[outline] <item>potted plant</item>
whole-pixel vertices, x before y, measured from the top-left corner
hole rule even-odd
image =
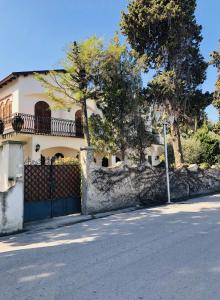
[[[24,122],[23,118],[21,116],[17,115],[14,117],[13,116],[12,123],[12,127],[16,132],[20,132],[23,126]]]

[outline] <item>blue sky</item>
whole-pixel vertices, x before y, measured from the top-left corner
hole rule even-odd
[[[118,28],[121,10],[126,8],[128,0],[36,0],[0,0],[0,25],[1,31],[0,54],[0,79],[14,71],[45,69],[59,67],[59,63],[64,55],[65,48],[72,40],[82,40],[94,34],[109,40]],[[201,46],[202,53],[208,61],[209,53],[216,49],[220,35],[220,20],[219,16],[220,6],[220,0],[214,0],[210,1],[204,0],[198,0],[197,17],[198,21],[203,27],[203,32],[204,40]],[[213,67],[209,67],[207,79],[203,87],[204,90],[213,91],[216,78],[216,72]],[[213,107],[209,107],[208,111],[210,119],[216,120],[217,114]]]

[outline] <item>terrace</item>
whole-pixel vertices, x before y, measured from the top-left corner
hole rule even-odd
[[[53,136],[74,137],[83,138],[83,129],[82,124],[77,123],[72,120],[60,119],[51,117],[37,116],[28,114],[18,113],[14,113],[10,117],[3,119],[3,127],[2,134],[3,138],[10,134],[14,133],[21,134],[27,134],[44,135]]]

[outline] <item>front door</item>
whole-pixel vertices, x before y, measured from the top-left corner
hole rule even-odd
[[[47,103],[43,101],[40,101],[35,104],[35,132],[38,133],[47,134],[51,132],[51,112],[50,107]]]

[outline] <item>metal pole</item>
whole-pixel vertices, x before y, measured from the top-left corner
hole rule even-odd
[[[171,202],[170,195],[170,189],[169,174],[168,156],[167,146],[166,135],[166,123],[163,123],[164,135],[164,143],[165,157],[166,173],[167,188],[168,204],[172,203]]]

